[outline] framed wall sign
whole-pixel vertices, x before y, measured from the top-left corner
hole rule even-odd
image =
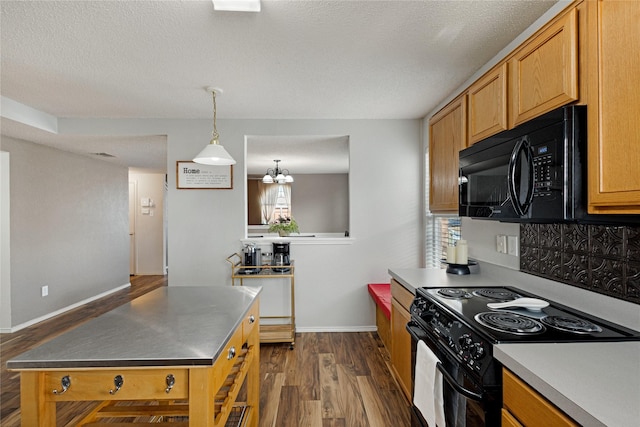
[[[233,189],[233,184],[232,165],[226,166],[203,165],[195,163],[191,161],[177,161],[177,172],[176,180],[178,189]]]

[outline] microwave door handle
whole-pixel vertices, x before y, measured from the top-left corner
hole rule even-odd
[[[524,214],[523,208],[520,204],[516,190],[516,174],[517,162],[524,140],[519,140],[512,151],[510,158],[508,172],[508,188],[513,208],[519,216],[523,216]]]
[[[482,402],[483,398],[482,394],[479,394],[472,391],[468,390],[462,386],[448,373],[444,367],[441,362],[437,362],[436,366],[442,375],[444,380],[459,393],[466,397],[470,399],[478,402]]]
[[[508,188],[514,209],[519,216],[524,216],[528,210],[533,198],[534,176],[534,172],[533,157],[531,147],[527,137],[524,137],[516,143],[511,155],[509,165]],[[527,191],[525,203],[521,203],[516,190],[516,172],[519,164],[518,160],[521,153],[525,157],[528,168]]]
[[[523,150],[527,161],[529,174],[528,179],[528,185],[526,201],[522,206],[523,213],[527,212],[532,202],[534,191],[535,182],[534,179],[534,173],[533,152],[529,140],[525,137],[523,140]]]

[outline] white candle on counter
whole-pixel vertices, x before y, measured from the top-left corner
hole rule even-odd
[[[446,259],[449,264],[453,264],[456,263],[456,247],[454,246],[448,246],[446,250]]]
[[[458,241],[455,252],[456,264],[465,265],[469,264],[468,263],[468,248],[466,240],[460,240]]]

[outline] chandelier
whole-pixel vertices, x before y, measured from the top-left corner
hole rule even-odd
[[[219,142],[219,135],[217,131],[216,120],[216,93],[222,93],[222,90],[214,87],[207,87],[206,90],[212,94],[213,106],[213,126],[212,137],[209,144],[193,159],[194,163],[209,165],[232,165],[237,163],[229,154]]]
[[[279,184],[290,183],[294,181],[293,177],[289,173],[287,169],[279,169],[279,162],[282,160],[273,160],[276,164],[275,169],[269,168],[263,178],[261,182],[269,184],[274,182]]]

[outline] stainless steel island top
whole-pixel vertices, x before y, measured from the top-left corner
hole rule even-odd
[[[189,287],[173,286],[158,289],[94,319],[8,361],[7,368],[16,370],[97,367],[207,366],[212,366],[260,292],[262,288],[240,287]]]

